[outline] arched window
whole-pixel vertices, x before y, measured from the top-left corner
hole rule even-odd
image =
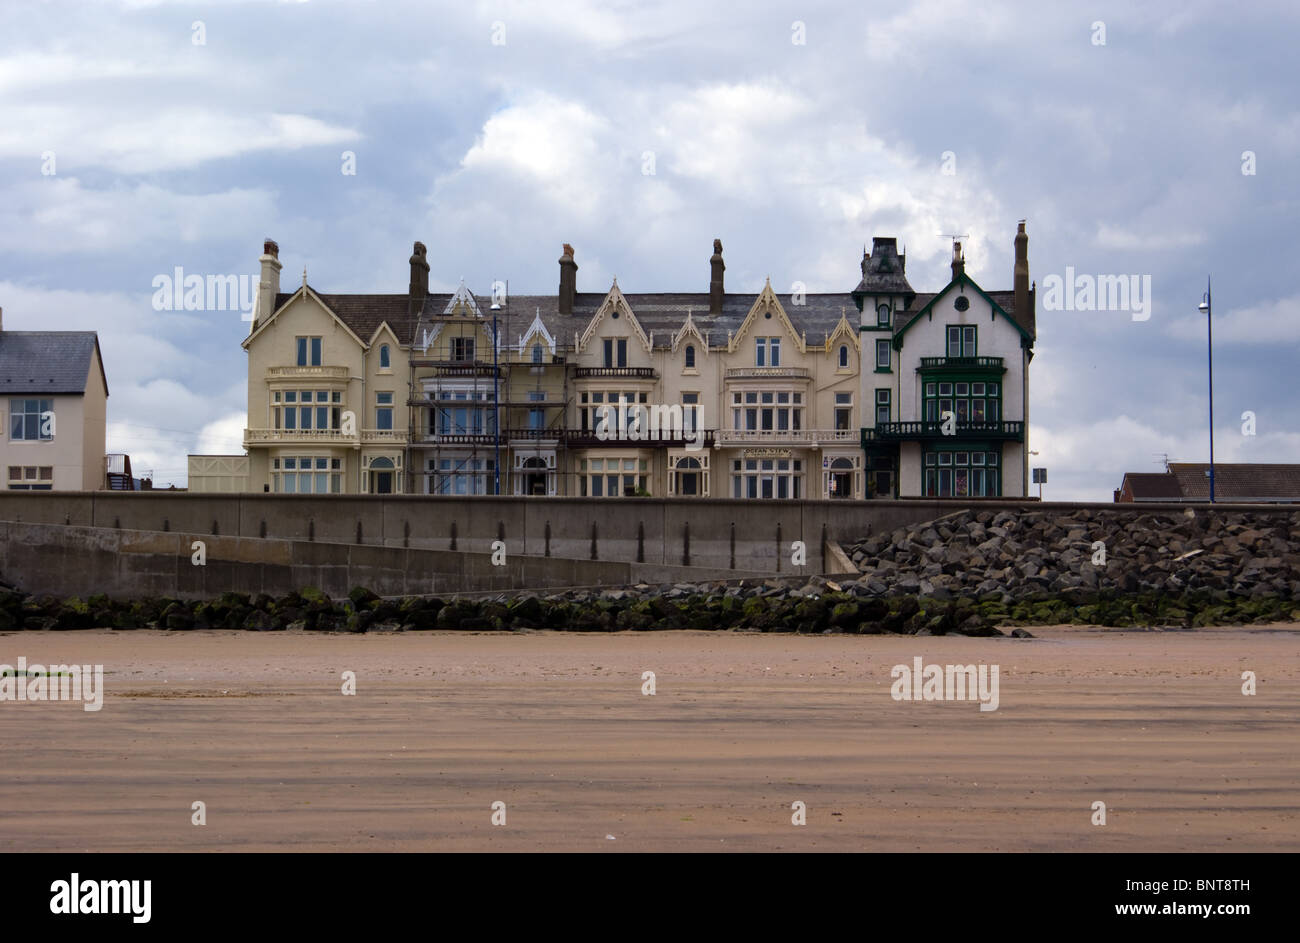
[[[687,345],[685,349],[685,367],[689,369],[695,368],[696,362],[695,349],[693,345]]]
[[[535,344],[532,349],[532,364],[542,364],[543,360],[543,348],[541,344]]]
[[[849,364],[848,348],[847,345],[841,345],[839,349],[839,367],[843,368],[847,368]]]
[[[689,457],[682,457],[677,460],[673,473],[675,479],[674,484],[674,492],[680,496],[695,496],[703,494],[702,481],[702,466],[699,460]]]
[[[380,346],[379,355],[380,353],[380,368],[390,368],[390,351],[388,345],[385,344]]]

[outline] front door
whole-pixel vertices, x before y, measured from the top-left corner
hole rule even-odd
[[[373,484],[372,493],[379,494],[391,494],[393,491],[393,471],[380,471],[378,472],[373,472]]]

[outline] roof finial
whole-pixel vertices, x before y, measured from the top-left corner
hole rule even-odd
[[[304,265],[302,277],[302,283],[304,288],[307,287],[307,269],[305,265]]]

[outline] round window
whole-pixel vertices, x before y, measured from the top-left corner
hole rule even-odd
[[[962,295],[955,300],[954,306],[957,311],[967,311],[970,305],[969,300],[966,296]]]

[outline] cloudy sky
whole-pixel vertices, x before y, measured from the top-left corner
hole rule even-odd
[[[612,0],[499,2],[48,0],[0,5],[0,296],[6,329],[97,329],[110,385],[109,451],[125,451],[160,484],[184,483],[187,452],[239,452],[247,398],[240,312],[154,311],[154,276],[174,272],[255,275],[263,237],[278,239],[287,289],[302,277],[324,292],[404,292],[412,240],[425,241],[438,291],[508,279],[514,293],[555,291],[561,242],[576,246],[581,289],[706,290],[712,238],[724,240],[731,291],[804,282],[811,291],[850,291],[864,245],[874,235],[894,235],[906,246],[912,287],[933,292],[947,283],[950,233],[966,234],[967,270],[987,289],[1010,289],[1015,222],[1028,219],[1031,278],[1077,274],[1151,276],[1151,311],[1145,321],[1122,311],[1042,311],[1031,375],[1031,444],[1050,473],[1045,498],[1109,500],[1124,471],[1207,458],[1205,317],[1197,312],[1208,274],[1214,276],[1216,458],[1221,461],[1300,461],[1294,382],[1300,361],[1299,117],[1295,58],[1300,12],[1292,0],[1209,2],[765,2],[723,5]],[[1243,412],[1256,414],[1256,435],[1242,435]]]

